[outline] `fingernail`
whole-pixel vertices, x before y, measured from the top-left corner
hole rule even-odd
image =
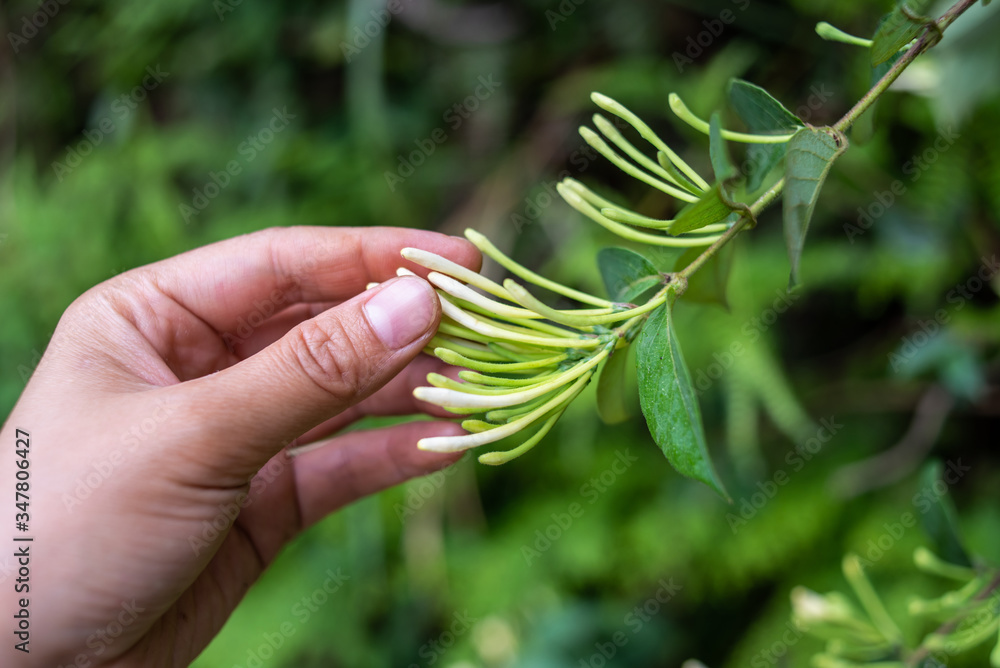
[[[392,349],[402,348],[426,333],[432,322],[435,313],[434,302],[436,296],[429,284],[420,278],[403,277],[390,281],[366,303],[363,309],[369,324],[386,347]]]

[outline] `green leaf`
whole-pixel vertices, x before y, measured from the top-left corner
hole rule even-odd
[[[710,117],[710,158],[716,180],[721,183],[725,183],[737,175],[737,171],[730,160],[721,133],[721,114],[716,111]]]
[[[643,328],[636,343],[638,381],[641,407],[653,438],[674,468],[683,475],[705,483],[723,497],[729,499],[710,461],[699,408],[689,372],[684,362],[672,323],[671,304],[667,303],[653,311]]]
[[[802,127],[806,124],[786,108],[763,88],[739,79],[732,79],[729,88],[729,100],[735,111],[753,132],[759,134],[786,133]]]
[[[684,248],[654,246],[650,246],[643,249],[643,254],[656,268],[661,274],[674,272],[679,267],[678,262],[681,257],[685,255],[688,249]]]
[[[739,79],[733,79],[730,84],[729,91],[730,104],[751,131],[757,134],[785,133],[802,128],[806,124],[786,108],[763,88]],[[786,144],[750,144],[747,148],[747,161],[753,168],[747,175],[747,192],[755,192],[760,188],[765,178],[778,164],[786,153]]]
[[[721,195],[721,183],[716,183],[702,198],[682,209],[668,231],[671,235],[675,236],[701,228],[707,225],[723,221],[734,211],[723,199]]]
[[[649,260],[636,252],[623,248],[612,247],[602,249],[597,256],[598,267],[611,301],[623,303],[642,303],[642,297],[663,283],[663,276]]]
[[[876,31],[871,49],[871,64],[875,66],[888,60],[910,41],[918,36],[925,28],[926,22],[915,21],[904,13],[904,6],[910,15],[919,17],[927,10],[930,4],[930,0],[900,0],[891,12],[883,20]]]
[[[798,283],[799,263],[809,225],[820,191],[833,163],[847,148],[847,140],[842,134],[831,128],[810,128],[800,129],[789,142],[785,168],[786,185],[783,206],[784,229],[791,265],[791,285]]]
[[[632,345],[615,351],[604,365],[598,380],[596,393],[598,413],[604,423],[610,425],[621,423],[631,417],[632,412],[629,399],[634,397],[634,378],[629,378],[630,363],[629,356]]]
[[[746,156],[748,164],[751,168],[747,175],[747,193],[757,192],[763,184],[765,179],[781,161],[785,157],[787,148],[786,144],[748,144]]]
[[[733,260],[733,244],[728,244],[723,247],[704,265],[688,279],[688,285],[682,296],[685,301],[706,304],[717,304],[728,310],[727,287]],[[685,267],[704,252],[704,248],[691,248],[686,251],[678,261],[677,266]]]
[[[871,70],[870,87],[873,87],[878,81],[882,79],[903,55],[901,52],[898,52],[885,61],[877,65],[873,65]]]
[[[971,568],[973,564],[962,542],[957,524],[955,509],[948,494],[939,493],[943,485],[947,491],[947,484],[942,480],[943,464],[939,461],[933,461],[924,466],[920,476],[921,488],[919,495],[923,507],[930,505],[921,515],[922,526],[932,542],[935,551],[941,558],[950,563]]]

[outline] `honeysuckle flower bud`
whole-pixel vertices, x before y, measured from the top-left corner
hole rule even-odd
[[[528,284],[542,287],[594,307],[563,310],[551,308],[532,294],[527,287],[509,278],[500,284],[427,251],[409,248],[402,250],[403,257],[431,270],[427,278],[437,289],[443,315],[438,333],[432,340],[427,351],[447,363],[466,368],[457,380],[436,374],[428,375],[428,386],[415,389],[414,397],[468,417],[462,424],[468,433],[460,436],[424,438],[417,445],[423,449],[444,452],[462,451],[526,432],[526,439],[512,450],[483,454],[480,462],[498,465],[525,453],[541,440],[616,348],[629,342],[647,314],[665,301],[665,291],[641,306],[617,304],[561,285],[531,272],[500,252],[481,235],[469,230],[466,236],[483,251]],[[400,268],[399,274],[412,273]]]
[[[855,611],[839,597],[833,597],[829,595],[823,595],[804,587],[795,587],[791,593],[791,600],[793,608],[793,615],[796,622],[803,626],[819,622],[842,621],[855,615]]]
[[[742,143],[773,144],[788,143],[796,132],[770,134],[751,134],[722,130],[721,135],[723,139]],[[710,124],[692,113],[677,94],[671,92],[668,99],[671,110],[682,120],[693,128],[704,134],[708,135],[710,131]]]
[[[463,422],[467,435],[424,439],[417,445],[424,449],[451,452],[496,442],[529,429],[535,431],[518,446],[505,452],[486,453],[479,460],[490,464],[504,463],[532,448],[548,431],[616,349],[632,342],[648,315],[668,300],[666,285],[643,305],[619,304],[570,288],[539,275],[513,261],[479,233],[468,229],[465,236],[485,254],[513,275],[499,283],[427,251],[410,248],[402,250],[403,257],[430,270],[427,277],[439,294],[443,318],[427,350],[446,362],[465,368],[458,381],[434,374],[428,376],[428,386],[415,389],[415,397],[469,418]],[[634,146],[615,125],[599,114],[593,117],[595,129],[581,128],[583,139],[622,171],[673,198],[681,206],[699,204],[715,190],[632,112],[612,99],[596,93],[591,97],[602,109],[629,123],[655,150],[655,159]],[[651,245],[684,248],[712,245],[731,228],[736,217],[703,221],[703,225],[691,226],[688,220],[674,232],[675,220],[643,216],[601,196],[574,179],[564,179],[556,189],[569,205],[620,237]],[[582,308],[556,309],[532,293],[536,286],[581,303]]]

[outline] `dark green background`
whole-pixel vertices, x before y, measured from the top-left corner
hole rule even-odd
[[[285,627],[294,629],[263,666],[429,666],[428,648],[460,613],[477,620],[433,666],[581,666],[620,631],[628,641],[607,665],[675,666],[694,656],[713,668],[762,665],[760,652],[782,640],[792,585],[840,589],[839,562],[845,550],[862,552],[913,506],[917,467],[928,453],[973,467],[951,491],[974,552],[1000,559],[997,442],[999,313],[997,279],[957,302],[947,300],[1000,246],[1000,20],[996,2],[961,19],[938,48],[907,73],[908,93],[889,93],[834,170],[820,200],[802,262],[802,288],[785,314],[770,311],[785,292],[789,272],[778,213],[772,211],[736,246],[728,309],[679,305],[679,334],[693,377],[717,375],[701,398],[710,445],[737,505],[731,509],[706,489],[674,474],[638,419],[614,428],[599,426],[590,389],[536,451],[498,470],[465,459],[449,477],[415,482],[354,505],[309,532],[283,553],[196,666],[243,666]],[[379,3],[262,2],[72,0],[15,52],[9,36],[0,50],[0,268],[0,415],[9,413],[62,311],[83,290],[117,273],[208,242],[275,225],[396,225],[459,232],[472,225],[529,265],[573,285],[601,291],[594,254],[615,240],[549,195],[561,170],[589,183],[613,185],[643,210],[656,211],[663,202],[585,153],[575,127],[590,120],[592,89],[612,95],[648,119],[696,167],[708,174],[707,141],[670,120],[666,95],[675,90],[704,118],[723,104],[727,79],[739,75],[763,86],[813,124],[834,122],[865,91],[871,79],[866,50],[819,40],[812,29],[819,19],[867,36],[890,4],[827,0],[682,2],[624,1],[465,3],[401,1],[402,10],[367,42],[353,41]],[[893,464],[901,479],[848,499],[831,480],[860,480],[846,465],[886,451],[904,436],[922,397],[940,385],[954,401],[939,438],[928,438]],[[934,593],[940,584],[913,574],[911,552],[925,538],[913,528],[877,561],[871,573],[897,613],[913,592]],[[734,535],[726,516],[781,470],[789,479]],[[187,223],[179,209],[234,159],[242,171]],[[390,189],[385,176],[440,127],[446,137],[411,175]],[[338,568],[351,579],[305,620],[293,607]],[[530,566],[522,553],[575,502],[584,510]],[[277,107],[295,116],[252,160],[240,144],[265,127]],[[905,189],[862,236],[845,231],[899,179]],[[815,435],[823,417],[843,425],[808,463],[789,453]],[[655,596],[662,580],[682,588],[640,627],[626,615]],[[626,451],[639,459],[601,492],[586,486]],[[141,83],[149,66],[169,74],[131,109],[119,99]],[[38,4],[5,2],[5,33],[18,33]],[[943,134],[958,137],[922,169],[905,169]],[[806,666],[816,643],[797,640],[780,666]],[[949,320],[929,342],[914,334],[943,307]],[[460,111],[482,77],[500,82],[495,91]],[[680,69],[675,58],[702,35],[707,46]],[[400,520],[398,508],[420,498],[420,509]],[[896,371],[889,362],[894,350],[908,357]],[[347,63],[344,43],[363,46]],[[926,627],[905,626],[915,641]]]

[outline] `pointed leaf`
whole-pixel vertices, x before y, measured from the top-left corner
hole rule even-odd
[[[643,249],[643,254],[656,268],[661,273],[670,273],[678,270],[678,262],[681,257],[684,256],[688,249],[684,248],[650,246]]]
[[[649,260],[636,252],[623,248],[612,247],[603,249],[598,253],[597,260],[600,272],[606,288],[612,301],[623,303],[643,303],[642,297],[663,283],[663,276]]]
[[[629,378],[630,363],[629,354],[632,347],[628,346],[615,351],[603,366],[598,382],[596,392],[598,413],[604,424],[613,425],[624,421],[631,417],[630,399],[634,399],[635,385],[635,380]]]
[[[784,230],[791,263],[791,284],[798,283],[799,262],[808,228],[820,191],[834,160],[847,149],[847,140],[842,134],[830,128],[810,128],[800,129],[789,142],[785,170],[786,185],[783,206]]]
[[[678,214],[673,225],[668,229],[668,233],[674,236],[699,229],[707,225],[724,221],[734,210],[721,198],[721,183],[716,183],[702,198],[686,207]]]
[[[873,66],[885,62],[910,41],[918,36],[925,29],[925,23],[914,20],[904,12],[904,5],[911,16],[919,17],[927,10],[930,4],[930,0],[899,0],[893,10],[883,19],[876,32],[871,49],[871,62]]]
[[[766,177],[774,170],[785,156],[787,148],[787,144],[748,144],[746,158],[749,167],[746,188],[748,193],[757,192],[762,186]]]
[[[716,111],[710,117],[710,158],[716,180],[721,183],[727,182],[737,175],[737,171],[730,160],[721,133],[721,115]]]
[[[689,372],[684,362],[672,323],[671,304],[665,304],[653,311],[643,328],[636,343],[638,380],[641,406],[652,436],[671,464],[679,473],[704,483],[728,500],[727,495],[710,461],[699,408]]]
[[[729,94],[730,103],[740,117],[754,133],[762,134],[777,133],[786,133],[804,127],[805,123],[786,108],[763,88],[739,79],[734,79],[730,81]]]
[[[804,122],[793,114],[763,88],[739,79],[733,79],[730,84],[729,93],[730,104],[751,131],[757,134],[788,133],[804,126]],[[747,175],[747,192],[754,192],[758,190],[767,176],[786,155],[786,144],[750,144],[747,148],[747,162],[752,168]]]
[[[927,507],[921,515],[922,526],[932,542],[935,552],[947,562],[962,566],[971,567],[973,564],[962,542],[957,523],[955,509],[948,495],[936,492],[942,484],[943,464],[939,461],[932,461],[925,466],[920,476],[921,484],[920,498],[922,502],[921,507]]]

